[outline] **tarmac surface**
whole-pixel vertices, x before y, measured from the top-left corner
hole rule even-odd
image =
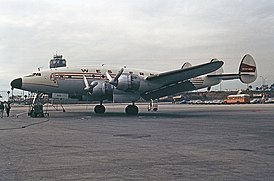
[[[136,116],[127,116],[124,112],[125,105],[121,104],[117,105],[109,104],[105,106],[108,111],[103,115],[96,115],[92,110],[94,105],[65,105],[66,112],[56,111],[50,108],[49,117],[41,118],[31,118],[26,115],[28,107],[12,107],[11,117],[0,118],[0,180],[111,180],[274,180],[274,105],[159,105],[159,112],[147,112],[147,105],[140,105],[140,114]]]

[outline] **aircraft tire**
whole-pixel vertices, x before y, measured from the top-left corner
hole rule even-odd
[[[98,114],[104,114],[105,112],[105,106],[103,105],[96,105],[94,109],[94,112]]]
[[[126,114],[131,115],[137,115],[139,110],[137,106],[133,105],[128,105],[125,110],[126,112]]]

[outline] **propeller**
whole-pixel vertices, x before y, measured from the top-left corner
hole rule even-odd
[[[87,78],[86,79],[85,75],[83,75],[83,78],[85,86],[84,90],[89,92],[92,93],[94,87],[98,85],[98,82],[94,82],[94,81],[89,84]]]
[[[106,74],[106,75],[108,79],[110,84],[116,87],[117,87],[118,84],[118,80],[119,78],[122,74],[124,70],[124,68],[121,68],[118,72],[114,78],[113,79],[107,71]]]

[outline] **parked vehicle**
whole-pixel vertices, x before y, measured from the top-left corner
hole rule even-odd
[[[224,100],[224,104],[243,104],[250,103],[250,95],[248,94],[238,94],[234,95],[230,95],[227,97],[228,98]]]

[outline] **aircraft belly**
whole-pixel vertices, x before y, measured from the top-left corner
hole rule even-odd
[[[116,89],[114,89],[113,96],[113,102],[117,102],[115,103],[122,102],[129,102],[136,101],[140,99],[140,94],[137,92],[129,92],[123,91]]]

